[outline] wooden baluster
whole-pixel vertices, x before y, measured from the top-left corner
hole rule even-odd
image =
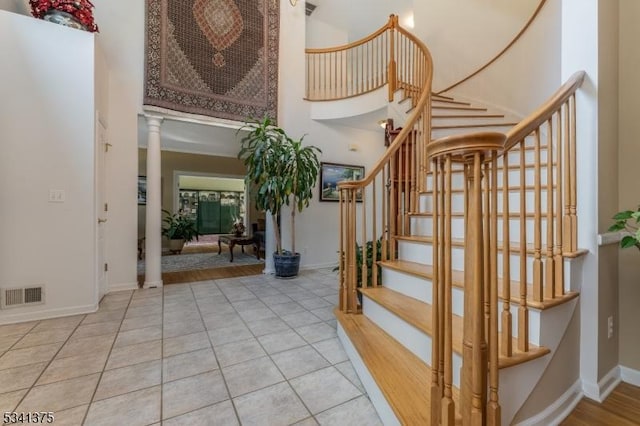
[[[440,268],[440,260],[439,253],[442,242],[439,236],[440,206],[438,202],[439,196],[438,185],[434,183],[432,195],[433,205],[432,223],[433,239],[432,262],[433,267],[432,290],[432,320],[433,336],[432,334],[431,369],[432,373],[431,380],[431,424],[435,425],[439,424],[440,420],[442,389],[440,385],[440,354],[441,348],[440,311],[444,307],[439,303],[440,297],[440,288],[443,284],[439,278]],[[432,177],[435,183],[439,178],[439,159],[434,160],[434,171]]]
[[[547,215],[546,220],[547,226],[546,247],[545,272],[545,289],[544,298],[553,299],[555,295],[555,267],[553,254],[554,222],[554,214],[553,205],[554,201],[553,194],[554,189],[553,174],[554,163],[553,158],[553,125],[551,117],[547,123]]]
[[[453,383],[453,371],[452,360],[453,356],[452,343],[452,253],[451,237],[452,205],[452,165],[451,156],[447,155],[445,160],[444,169],[444,233],[443,237],[444,249],[444,358],[444,379],[441,420],[443,425],[452,426],[455,422],[455,408],[452,389]]]
[[[578,227],[577,214],[577,165],[576,138],[577,134],[576,115],[576,97],[574,93],[570,99],[570,120],[571,124],[570,141],[570,150],[569,152],[571,172],[570,174],[571,178],[570,206],[571,228],[571,252],[574,253],[578,250],[577,243]]]
[[[399,162],[398,157],[398,151],[395,154],[391,156],[391,165],[390,188],[389,196],[390,200],[390,210],[389,214],[390,228],[389,230],[390,234],[390,260],[396,260],[396,253],[397,239],[395,238],[398,234],[396,232],[397,217],[398,211],[397,201],[399,197],[397,192],[400,187],[399,182],[396,186],[397,179],[400,172],[398,165]]]
[[[485,256],[490,258],[490,281],[485,284],[490,290],[490,301],[489,348],[489,400],[487,408],[487,425],[501,425],[501,408],[499,404],[498,391],[499,386],[498,343],[498,265],[497,261],[498,247],[497,241],[498,239],[498,170],[497,153],[494,151],[491,163],[491,199],[489,209],[491,218],[490,225],[490,252],[489,257],[485,252]],[[485,178],[489,183],[489,175]]]
[[[484,281],[483,240],[482,181],[482,158],[480,153],[475,152],[472,159],[472,177],[469,190],[469,230],[465,238],[465,248],[469,250],[469,254],[465,256],[470,264],[469,270],[465,267],[465,284],[470,284],[469,301],[469,310],[465,309],[465,319],[470,314],[468,321],[469,327],[464,331],[463,352],[463,381],[470,393],[468,399],[470,408],[466,410],[467,418],[466,424],[475,425],[484,425],[484,408],[486,404],[487,384],[487,352],[484,329],[483,313],[484,299]],[[463,413],[463,425],[465,422],[465,418]]]
[[[440,337],[439,342],[440,364],[438,368],[439,372],[439,382],[442,393],[444,386],[445,356],[447,356],[445,344],[445,328],[446,324],[445,317],[446,290],[445,281],[445,268],[443,264],[445,256],[445,240],[444,236],[445,224],[445,212],[444,208],[445,204],[445,163],[443,159],[439,159],[437,174],[438,180],[432,180],[432,186],[438,187],[438,199],[437,199],[439,214],[438,218],[439,222],[438,229],[439,227],[439,252],[438,257],[440,261],[438,272],[438,279],[440,283],[439,300],[436,301],[440,307],[439,312]]]
[[[556,144],[556,199],[555,209],[556,219],[556,238],[554,250],[555,278],[555,296],[560,297],[564,295],[564,265],[562,253],[563,231],[563,201],[562,203],[563,195],[562,166],[563,162],[562,151],[562,106],[557,113]]]
[[[377,288],[379,279],[378,274],[378,268],[377,263],[380,259],[378,257],[378,253],[377,246],[378,242],[377,225],[377,212],[378,208],[377,199],[377,177],[373,180],[372,187],[372,238],[374,246],[373,251],[372,265],[373,269],[372,274],[372,278],[373,286]],[[366,209],[363,203],[363,210],[367,210]]]
[[[347,249],[350,254],[349,259],[348,306],[349,306],[348,313],[357,313],[357,296],[356,292],[357,272],[356,237],[356,207],[355,190],[351,188],[347,190],[348,195],[349,215],[348,226],[349,232],[348,245]]]
[[[511,294],[511,280],[510,257],[511,253],[510,240],[510,200],[509,177],[509,152],[505,152],[503,156],[503,178],[502,182],[503,188],[502,216],[503,232],[503,246],[502,257],[503,261],[502,288],[503,307],[501,320],[502,328],[501,352],[503,356],[512,357],[512,344],[513,334],[512,317],[510,308]]]
[[[568,102],[563,105],[565,119],[563,124],[564,130],[564,136],[563,140],[564,150],[564,204],[563,231],[563,252],[570,253],[572,250],[571,244],[572,236],[572,224],[570,215],[571,193],[571,171],[570,158],[572,154],[570,148],[570,137],[569,132],[570,124],[569,107]]]
[[[411,149],[410,142],[410,138],[407,138],[403,144],[402,148],[404,160],[404,168],[403,173],[404,185],[404,194],[402,223],[403,235],[409,235],[409,209],[410,187],[410,153]]]
[[[411,214],[417,212],[416,203],[417,191],[416,187],[417,179],[417,165],[418,157],[417,152],[418,146],[417,135],[418,133],[414,126],[414,130],[410,133],[409,138],[411,156],[410,160],[411,168],[410,195],[409,210]],[[408,231],[411,235],[411,229],[409,225]]]
[[[361,286],[364,288],[369,287],[368,276],[367,253],[367,235],[366,218],[368,209],[364,207],[366,204],[366,192],[364,187],[362,190],[362,204],[363,208],[361,208],[361,248],[362,252],[361,279]],[[354,189],[354,197],[357,196],[357,191],[358,190]]]
[[[383,180],[381,188],[382,190],[382,237],[383,235],[381,255],[383,261],[388,260],[388,255],[389,237],[388,233],[390,224],[389,223],[389,214],[390,204],[388,191],[390,186],[390,179],[389,174],[390,165],[388,161],[382,172]]]
[[[484,335],[489,337],[490,323],[490,274],[490,247],[492,242],[491,239],[492,235],[490,231],[490,189],[490,172],[489,163],[484,163],[483,182],[483,224],[484,235],[483,244],[483,283],[486,283],[483,287],[484,295],[483,294],[484,306]]]
[[[520,143],[520,162],[519,166],[520,172],[520,220],[519,222],[520,228],[520,302],[518,312],[518,349],[522,352],[528,352],[529,348],[529,341],[528,337],[529,333],[529,319],[527,301],[527,253],[526,249],[527,245],[526,229],[527,225],[526,218],[526,178],[525,145],[525,138]]]
[[[540,128],[535,129],[534,162],[534,248],[533,273],[533,300],[537,302],[542,302],[543,298],[543,285],[542,281],[543,273],[543,266],[541,258],[542,214],[541,199],[541,149]],[[526,252],[527,248],[526,245],[521,245],[521,250]]]
[[[340,221],[339,225],[340,229],[339,236],[339,251],[340,255],[339,264],[339,310],[344,313],[346,310],[346,299],[345,272],[345,263],[347,254],[345,250],[345,201],[343,195],[344,191],[340,189],[338,192],[339,198],[339,219]]]

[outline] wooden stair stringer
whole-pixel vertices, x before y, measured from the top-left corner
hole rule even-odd
[[[429,384],[431,380],[431,370],[424,362],[363,315],[344,314],[337,309],[333,311],[337,319],[388,403],[401,424],[410,425],[430,425],[430,401]]]

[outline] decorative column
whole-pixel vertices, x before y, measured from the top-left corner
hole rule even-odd
[[[146,172],[147,174],[146,181],[147,187],[145,240],[145,275],[144,288],[162,287],[161,266],[162,238],[161,231],[162,222],[161,201],[161,150],[160,129],[163,118],[156,116],[151,116],[147,115],[148,133]]]

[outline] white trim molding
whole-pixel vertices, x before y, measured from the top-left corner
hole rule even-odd
[[[130,283],[122,283],[114,284],[110,285],[108,289],[107,294],[115,292],[124,291],[137,290],[139,287],[138,282],[132,282]]]
[[[585,396],[598,402],[603,402],[621,381],[620,367],[616,366],[609,371],[597,384],[587,382],[583,382],[583,391]]]
[[[583,397],[582,386],[581,380],[579,378],[569,389],[552,404],[540,413],[517,424],[519,426],[558,425],[571,413]]]
[[[629,368],[621,365],[619,366],[621,374],[621,379],[625,382],[631,384],[635,386],[640,386],[640,371]]]
[[[28,321],[36,321],[69,316],[93,313],[98,310],[98,304],[94,304],[90,305],[78,306],[72,307],[46,310],[35,312],[27,312],[10,315],[2,318],[0,325],[10,324]]]

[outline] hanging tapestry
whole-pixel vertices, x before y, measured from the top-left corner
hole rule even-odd
[[[155,110],[167,110],[240,121],[268,116],[275,120],[277,116],[278,48],[279,40],[279,0],[147,0],[146,23],[146,59],[144,104]]]

